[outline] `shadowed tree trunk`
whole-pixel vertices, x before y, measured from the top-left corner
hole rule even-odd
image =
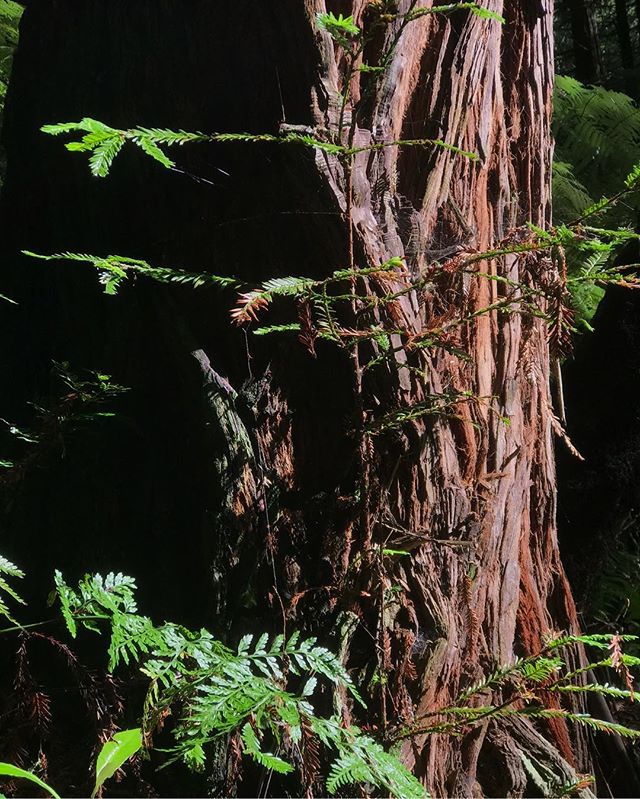
[[[573,43],[575,70],[575,77],[580,81],[587,84],[599,84],[603,82],[603,67],[596,25],[590,0],[567,0],[570,14]]]
[[[633,51],[630,32],[627,4],[626,0],[616,0],[615,6],[617,34],[623,68],[628,69],[632,69],[634,64]]]
[[[385,72],[353,122],[357,145],[428,136],[479,154],[474,162],[441,148],[385,148],[356,155],[350,204],[343,165],[331,155],[272,145],[214,145],[179,155],[182,174],[172,174],[124,152],[107,182],[90,178],[78,159],[38,132],[40,124],[92,116],[115,126],[141,125],[217,131],[277,132],[282,122],[331,132],[338,126],[345,54],[313,24],[323,0],[229,3],[38,0],[26,11],[4,133],[9,167],[2,209],[4,291],[20,302],[6,320],[4,416],[19,419],[26,401],[46,395],[51,358],[110,373],[132,389],[122,409],[126,422],[101,436],[91,451],[78,442],[43,476],[31,475],[6,513],[7,555],[22,563],[21,548],[32,545],[33,571],[45,580],[53,564],[71,572],[106,568],[136,573],[150,611],[210,625],[231,638],[250,629],[336,630],[333,643],[365,684],[381,669],[387,685],[372,696],[369,722],[381,728],[440,708],[496,664],[538,651],[546,633],[577,629],[575,610],[558,552],[547,329],[542,319],[496,311],[475,315],[502,297],[499,283],[456,271],[455,254],[487,250],[528,221],[549,225],[552,145],[549,124],[553,71],[552,0],[489,0],[487,7],[507,17],[504,25],[463,12],[427,16],[405,27]],[[233,274],[251,284],[288,273],[323,277],[351,262],[362,268],[399,256],[417,276],[438,260],[450,265],[428,290],[402,295],[393,310],[401,324],[417,334],[453,314],[468,318],[456,343],[470,359],[442,350],[398,353],[393,368],[371,373],[355,393],[352,361],[321,341],[314,361],[296,341],[255,339],[229,324],[229,297],[144,284],[127,286],[117,299],[105,297],[82,267],[33,264],[16,254],[21,249],[127,254],[162,265]],[[590,767],[584,742],[558,721],[539,728],[523,719],[488,725],[459,740],[439,735],[406,743],[403,755],[436,796],[534,795],[538,789],[523,765],[522,754],[547,767],[561,785]],[[426,417],[374,439],[364,453],[354,432],[365,417],[416,405],[434,395],[465,391],[480,399],[457,402],[449,415]],[[544,257],[512,255],[482,264],[483,272],[533,284],[554,279],[554,266]],[[412,553],[381,572],[370,553],[384,543]],[[363,57],[371,63],[397,33],[398,21],[388,25]],[[366,3],[326,3],[366,25]],[[364,91],[356,73],[350,91],[354,103]]]

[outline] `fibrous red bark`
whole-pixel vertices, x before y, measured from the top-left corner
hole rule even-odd
[[[356,155],[350,201],[343,162],[325,153],[307,156],[292,148],[217,146],[187,165],[190,174],[202,175],[213,161],[232,176],[215,188],[162,182],[132,163],[107,189],[87,187],[85,173],[50,181],[31,162],[55,164],[57,144],[41,143],[33,131],[56,116],[92,115],[124,128],[134,124],[275,133],[283,122],[334,132],[340,115],[344,54],[315,23],[316,12],[352,13],[363,27],[370,12],[364,2],[197,3],[193,5],[86,1],[73,16],[79,50],[48,60],[39,53],[39,37],[66,42],[69,1],[30,4],[15,79],[35,94],[29,118],[10,112],[6,137],[9,165],[5,213],[15,249],[118,251],[170,264],[189,262],[256,282],[280,273],[323,277],[350,262],[347,208],[354,226],[354,264],[360,268],[400,256],[417,277],[437,263],[449,265],[427,290],[403,295],[394,311],[403,326],[417,334],[444,318],[469,318],[456,343],[469,358],[439,348],[422,354],[398,348],[395,366],[363,381],[361,398],[354,399],[351,362],[320,343],[316,362],[296,343],[249,345],[228,323],[227,300],[166,299],[164,288],[126,293],[117,313],[73,272],[50,284],[50,300],[41,300],[41,272],[14,273],[14,289],[26,309],[45,309],[26,347],[29,358],[72,358],[113,373],[142,397],[135,418],[146,431],[145,400],[175,415],[176,432],[163,427],[166,443],[151,450],[136,484],[157,529],[135,529],[146,555],[146,534],[184,551],[162,516],[171,490],[203,535],[191,541],[191,561],[206,560],[212,574],[217,624],[231,635],[258,616],[266,624],[340,629],[339,645],[347,663],[369,681],[381,657],[392,690],[374,696],[371,720],[380,727],[441,708],[492,666],[538,651],[546,633],[576,629],[576,613],[558,553],[547,331],[543,320],[522,313],[480,312],[501,298],[500,282],[456,270],[456,255],[486,251],[530,222],[542,227],[550,223],[551,103],[553,72],[552,0],[488,0],[486,7],[506,17],[505,25],[464,12],[426,15],[406,27],[372,96],[359,108],[354,129],[357,145],[429,137],[479,154],[475,162],[442,148],[389,147]],[[461,740],[443,736],[412,739],[403,754],[435,795],[524,795],[534,790],[520,754],[543,761],[560,784],[590,765],[579,740],[560,723],[538,729],[522,718],[501,726],[490,724]],[[353,434],[359,399],[372,416],[449,392],[459,393],[449,414],[423,419],[369,443],[368,495],[356,497],[363,455]],[[554,278],[552,263],[542,257],[512,255],[481,264],[481,273],[533,284]],[[180,455],[199,482],[193,493],[160,475],[165,450]],[[381,573],[368,555],[383,544],[412,552]],[[26,184],[52,201],[28,226]],[[364,56],[372,60],[397,35],[398,17]],[[400,0],[398,12],[431,5]],[[350,90],[356,104],[363,90],[356,75]],[[21,154],[26,134],[32,147],[28,160]],[[97,508],[110,504],[94,487]],[[399,587],[392,602],[384,597],[390,585]],[[122,541],[129,528],[119,516]]]
[[[469,364],[443,351],[423,362],[424,381],[399,363],[394,400],[401,407],[449,389],[470,391],[485,402],[458,404],[456,420],[441,420],[419,427],[420,440],[380,466],[380,483],[389,490],[370,510],[378,520],[385,511],[398,527],[424,537],[409,566],[398,566],[395,577],[406,590],[406,603],[390,625],[398,643],[412,635],[425,639],[418,692],[417,716],[448,703],[492,661],[508,662],[518,655],[538,651],[545,633],[576,627],[575,611],[558,553],[555,526],[555,488],[547,334],[544,322],[512,314],[483,314],[463,331],[462,344],[471,357]],[[544,228],[549,222],[551,150],[549,126],[553,72],[551,3],[490,3],[487,7],[506,16],[505,26],[469,14],[429,15],[405,28],[368,114],[358,119],[357,143],[428,137],[479,153],[479,164],[443,150],[390,148],[357,156],[354,211],[360,265],[383,262],[393,256],[406,257],[417,274],[426,268],[437,250],[455,245],[462,251],[484,251],[528,221]],[[484,730],[457,747],[446,737],[411,743],[406,752],[437,794],[472,795],[483,748]],[[402,299],[402,315],[417,334],[452,303],[460,315],[470,315],[500,299],[499,283],[457,274],[446,288],[448,297],[434,289],[422,304],[414,295]],[[496,766],[496,749],[502,753],[505,794],[515,794],[526,786],[521,767],[513,768],[519,745],[516,736],[489,730],[487,743]],[[325,36],[321,43],[323,78],[315,93],[325,95],[324,126],[335,126],[335,100],[340,90],[340,59]],[[535,281],[552,266],[547,259],[510,257],[486,264],[487,272],[517,281]],[[546,732],[557,745],[556,768],[563,757],[575,765],[579,760],[567,730],[559,724]],[[353,12],[357,22],[367,25],[364,5],[343,3],[329,10]],[[340,207],[346,207],[340,179],[325,168]],[[389,402],[373,386],[369,401]],[[324,4],[314,4],[309,12],[324,11]],[[384,536],[384,524],[373,535]]]

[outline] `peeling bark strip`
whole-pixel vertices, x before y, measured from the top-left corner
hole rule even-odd
[[[458,402],[448,417],[427,418],[366,440],[370,488],[363,520],[357,504],[361,452],[351,364],[318,340],[315,361],[298,342],[249,342],[228,323],[228,298],[174,291],[181,319],[159,306],[156,288],[141,286],[106,301],[77,270],[44,273],[40,264],[11,268],[18,250],[123,252],[168,264],[197,264],[218,274],[232,273],[254,285],[274,275],[301,274],[322,278],[349,263],[344,167],[335,157],[285,147],[216,145],[187,163],[189,173],[207,175],[217,166],[230,174],[212,189],[171,174],[159,174],[134,160],[99,186],[71,166],[65,153],[36,132],[45,123],[91,115],[116,125],[157,125],[196,130],[277,133],[282,123],[335,131],[339,117],[345,55],[315,25],[316,12],[352,13],[365,26],[368,12],[365,0],[242,0],[161,0],[32,0],[26,12],[14,72],[14,94],[27,99],[7,105],[5,135],[8,171],[2,214],[5,247],[12,252],[7,293],[19,300],[20,323],[7,342],[14,403],[31,398],[36,363],[46,372],[51,358],[107,371],[133,389],[131,415],[143,432],[132,467],[121,457],[117,474],[82,485],[95,538],[140,549],[139,570],[155,588],[161,567],[171,571],[166,583],[192,611],[199,564],[206,561],[215,586],[217,627],[233,634],[254,624],[281,631],[282,621],[316,631],[341,630],[338,648],[366,687],[379,663],[388,672],[388,691],[369,700],[372,724],[406,721],[443,706],[495,664],[537,651],[546,632],[577,629],[576,614],[557,548],[548,339],[543,320],[494,311],[461,326],[460,343],[470,360],[442,350],[397,353],[396,368],[363,379],[363,408],[382,414],[444,392],[470,391],[483,401]],[[449,266],[429,290],[397,299],[397,318],[417,333],[449,315],[466,318],[501,298],[499,283],[456,271],[455,254],[488,249],[528,220],[542,227],[550,222],[552,0],[486,0],[486,7],[506,17],[506,26],[463,12],[427,15],[405,27],[382,79],[353,122],[358,146],[404,138],[437,138],[480,155],[476,163],[442,149],[389,147],[356,155],[352,182],[353,258],[360,268],[401,256],[416,276],[438,261]],[[581,742],[559,722],[536,731],[528,720],[519,719],[454,739],[443,735],[407,742],[404,754],[435,796],[524,796],[536,790],[521,754],[547,767],[560,783],[589,768]],[[91,570],[83,515],[54,485],[40,515],[14,525],[14,535],[56,541],[57,551],[71,551],[78,569]],[[525,282],[553,276],[549,260],[514,255],[481,265],[483,272]],[[363,56],[372,63],[397,34],[396,20]],[[412,552],[388,564],[377,555],[384,544]],[[135,498],[119,512],[111,499],[134,485]],[[350,86],[354,104],[363,94],[360,72]],[[182,576],[171,554],[194,566]],[[241,431],[233,446],[224,437]]]

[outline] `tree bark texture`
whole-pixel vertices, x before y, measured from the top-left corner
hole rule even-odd
[[[277,3],[155,2],[32,0],[25,15],[4,133],[9,167],[3,208],[5,291],[21,303],[7,321],[4,378],[12,377],[4,415],[19,415],[25,401],[45,394],[51,357],[107,372],[133,388],[123,410],[130,423],[102,437],[90,455],[79,445],[46,474],[50,490],[37,508],[28,502],[43,485],[34,475],[5,514],[9,552],[17,561],[24,542],[40,542],[38,573],[51,567],[133,569],[154,611],[212,625],[231,638],[253,626],[341,630],[335,642],[357,677],[370,682],[377,666],[387,672],[388,688],[369,697],[371,722],[382,728],[442,707],[494,665],[538,651],[546,633],[577,629],[575,609],[558,551],[548,335],[543,319],[495,311],[472,316],[501,298],[501,283],[456,271],[455,254],[486,251],[527,222],[550,224],[551,96],[553,77],[552,0],[488,0],[486,7],[507,17],[504,25],[469,14],[429,15],[405,27],[385,73],[353,122],[357,145],[428,136],[479,154],[474,162],[441,148],[385,148],[356,155],[350,204],[343,165],[333,156],[274,145],[213,145],[179,155],[182,174],[172,174],[125,152],[107,182],[89,178],[85,164],[37,131],[41,124],[92,116],[115,126],[145,125],[216,131],[277,132],[282,122],[331,131],[337,129],[346,55],[313,23],[317,12],[353,13],[358,24],[367,25],[367,3],[281,0]],[[18,258],[17,250],[112,252],[258,281],[292,273],[321,277],[349,264],[348,204],[353,222],[355,265],[365,267],[399,255],[417,277],[439,260],[451,264],[428,291],[401,296],[393,312],[415,334],[445,318],[469,317],[456,342],[469,359],[437,349],[426,356],[398,349],[395,367],[364,378],[360,399],[370,416],[414,405],[437,393],[469,391],[480,400],[458,402],[449,416],[427,418],[370,441],[367,501],[356,496],[362,481],[362,453],[354,433],[360,412],[350,359],[320,341],[316,361],[295,341],[261,342],[228,324],[229,298],[139,283],[108,299],[78,266],[46,267]],[[561,784],[590,767],[584,740],[558,722],[538,727],[523,719],[507,724],[489,724],[461,740],[439,735],[407,742],[402,754],[436,796],[531,796],[537,793],[520,755],[545,763]],[[513,255],[482,264],[482,272],[536,285],[554,278],[553,265],[544,257]],[[411,557],[378,569],[369,554],[381,544],[411,549]],[[397,33],[397,20],[363,55],[371,64]],[[355,104],[365,88],[356,74],[349,89]]]

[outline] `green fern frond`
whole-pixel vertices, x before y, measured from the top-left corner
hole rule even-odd
[[[56,135],[80,132],[87,134],[78,141],[67,143],[67,149],[78,152],[91,151],[90,164],[92,174],[99,177],[106,177],[115,158],[126,141],[132,141],[157,162],[170,169],[176,165],[162,150],[160,145],[169,146],[191,142],[218,142],[267,143],[300,145],[338,156],[352,156],[358,153],[393,147],[433,146],[443,148],[473,160],[477,159],[477,155],[441,140],[422,139],[379,142],[364,146],[351,148],[324,139],[309,133],[291,131],[280,135],[268,133],[254,134],[238,132],[204,134],[155,128],[133,128],[125,130],[114,129],[96,120],[85,118],[77,123],[60,123],[41,126],[41,131],[51,135]]]
[[[368,152],[385,149],[392,147],[434,147],[444,149],[473,161],[478,160],[478,155],[474,152],[465,150],[457,146],[440,139],[405,139],[388,142],[378,142],[368,145],[359,146],[344,150],[347,155],[355,155],[359,153]]]
[[[150,136],[140,135],[133,139],[136,144],[149,156],[162,165],[167,168],[171,168],[175,166],[175,162],[170,159],[160,148],[154,140]]]
[[[135,141],[136,136],[141,136],[156,144],[163,144],[167,146],[172,146],[176,145],[181,146],[187,143],[202,142],[209,141],[209,136],[200,132],[189,132],[182,130],[175,131],[169,129],[140,127],[133,129],[133,137]]]
[[[285,277],[281,278],[275,278],[265,281],[262,285],[263,293],[274,296],[295,296],[303,293],[313,286],[315,282],[311,278],[291,277]]]
[[[521,711],[511,711],[512,714],[516,712],[537,718],[559,718],[609,734],[616,734],[622,737],[635,740],[640,739],[640,730],[633,729],[621,724],[598,719],[588,714],[575,713],[563,710],[543,708],[529,708]]]
[[[296,332],[300,332],[301,328],[299,323],[289,323],[291,324],[276,325],[257,328],[252,331],[253,335],[261,336],[266,335],[281,333]]]
[[[242,729],[241,734],[245,752],[251,756],[257,763],[270,770],[280,773],[289,773],[293,771],[293,766],[274,755],[270,753],[263,752],[260,747],[260,743],[251,725],[247,722]]]
[[[381,434],[391,430],[398,429],[409,423],[425,417],[445,415],[453,410],[456,404],[463,401],[468,401],[472,398],[468,392],[450,392],[452,393],[431,394],[427,400],[394,410],[371,422],[366,429],[370,434]]]
[[[466,10],[483,19],[494,20],[504,25],[506,21],[504,17],[497,13],[489,9],[474,2],[460,2],[424,8],[416,9],[410,12],[405,17],[410,21],[417,19],[427,14],[446,14],[458,11]]]
[[[333,37],[339,41],[348,40],[358,37],[361,33],[360,28],[355,24],[353,16],[345,16],[341,13],[337,16],[330,12],[321,12],[316,15],[317,26],[326,31]]]
[[[546,649],[551,650],[575,644],[580,644],[604,650],[608,649],[614,636],[613,634],[585,634],[581,635],[566,635],[551,639],[545,643]],[[621,641],[629,641],[638,640],[637,636],[624,634],[619,637]]]
[[[565,664],[561,658],[553,658],[539,657],[532,661],[524,661],[516,672],[521,675],[524,679],[534,683],[538,683],[546,681],[561,669]]]
[[[114,136],[106,139],[95,147],[89,161],[91,171],[94,176],[101,177],[106,177],[115,158],[122,148],[124,144],[124,140],[118,136]]]
[[[287,774],[295,768],[285,746],[281,756],[264,750],[264,742],[300,744],[303,734],[303,721],[323,743],[337,752],[341,771],[338,780],[351,779],[366,768],[367,782],[399,797],[425,797],[423,788],[393,755],[355,728],[344,729],[339,718],[324,719],[315,715],[310,700],[320,676],[350,693],[357,701],[361,701],[351,679],[338,657],[311,638],[303,639],[297,630],[286,641],[283,635],[244,636],[233,653],[205,630],[194,632],[170,623],[156,627],[148,618],[137,614],[134,580],[121,574],[87,575],[73,590],[57,571],[56,584],[64,618],[73,636],[79,625],[98,633],[102,624],[110,627],[109,664],[110,670],[122,663],[137,663],[150,681],[144,705],[143,726],[148,735],[172,705],[179,705],[181,712],[172,731],[176,742],[170,752],[193,768],[204,768],[208,743],[234,732],[241,732],[245,753],[268,769]],[[287,689],[288,675],[305,678],[298,694]],[[360,764],[360,772],[347,765],[350,757]]]
[[[3,0],[0,4],[0,16],[6,21],[17,23],[20,19],[24,10],[23,6],[13,0]]]
[[[331,794],[335,794],[339,789],[351,784],[366,783],[374,783],[374,776],[368,764],[364,761],[355,752],[349,752],[341,755],[332,763],[327,782],[327,789]]]
[[[394,755],[388,752],[376,741],[365,735],[356,726],[342,731],[340,738],[324,733],[325,741],[337,748],[338,756],[331,766],[326,789],[332,794],[350,784],[367,783],[385,788],[393,796],[404,799],[428,799],[428,795],[424,787],[399,761]],[[312,720],[312,726],[315,730],[319,727]]]
[[[14,625],[20,625],[12,615],[7,604],[1,594],[6,594],[19,604],[26,605],[26,602],[10,584],[7,578],[21,579],[25,576],[23,571],[10,561],[4,557],[0,555],[0,616],[3,616]]]
[[[60,123],[45,125],[41,127],[42,131],[53,136],[71,132],[84,132],[92,134],[100,134],[104,136],[112,136],[121,132],[97,120],[86,117],[79,122]]]
[[[583,685],[576,684],[560,685],[551,686],[549,690],[553,692],[570,693],[595,693],[604,696],[610,696],[616,698],[633,699],[634,697],[629,690],[619,688],[606,683],[604,684],[595,683]]]
[[[558,222],[575,220],[582,216],[589,207],[593,205],[593,201],[586,188],[576,177],[572,165],[565,162],[555,161],[553,165],[553,210],[554,220]]]
[[[65,252],[47,255],[35,253],[24,249],[22,253],[30,257],[48,261],[65,260],[88,263],[97,271],[106,294],[116,294],[120,285],[131,273],[140,275],[160,282],[190,285],[195,288],[208,287],[237,288],[241,285],[235,278],[206,273],[196,273],[163,267],[155,267],[143,260],[114,255],[100,256],[82,253]]]

